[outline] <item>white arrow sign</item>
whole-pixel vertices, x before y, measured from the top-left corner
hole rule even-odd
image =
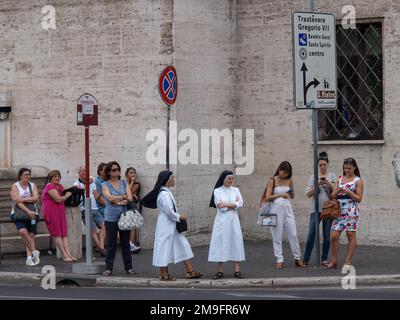
[[[314,108],[323,109],[332,109],[336,108],[337,85],[336,70],[336,20],[333,14],[306,12],[294,12],[292,16],[293,40],[294,107],[298,109]]]

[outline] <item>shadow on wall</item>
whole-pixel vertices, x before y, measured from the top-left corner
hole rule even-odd
[[[392,162],[394,170],[394,173],[398,188],[400,188],[400,151],[399,151],[395,153],[394,158]]]

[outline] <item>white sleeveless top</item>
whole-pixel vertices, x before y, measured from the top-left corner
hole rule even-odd
[[[280,194],[287,193],[290,189],[290,187],[288,186],[275,186],[274,190],[274,194]],[[289,204],[291,203],[290,198],[288,199],[284,199],[286,198],[279,197],[273,201],[273,203],[278,204]]]
[[[31,196],[30,191],[28,185],[25,190],[21,185],[20,182],[17,182],[13,184],[18,188],[19,197],[24,198],[32,197]],[[35,186],[34,183],[30,182],[28,183],[30,184],[32,189],[32,194]],[[14,209],[15,203],[13,202],[11,214],[14,214]]]

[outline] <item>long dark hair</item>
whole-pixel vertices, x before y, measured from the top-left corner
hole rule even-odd
[[[284,162],[281,162],[276,171],[274,175],[271,179],[274,179],[275,176],[279,175],[279,171],[282,170],[288,172],[289,174],[287,178],[288,179],[290,179],[292,176],[292,168],[291,164],[287,161],[282,161]],[[264,190],[263,194],[261,195],[260,206],[260,208],[262,204],[266,202],[266,194],[268,187],[269,179]]]
[[[345,176],[344,164],[345,165],[352,165],[355,169],[354,171],[355,175],[361,178],[360,172],[357,164],[355,159],[353,158],[347,158],[344,160],[343,167],[343,176]]]
[[[114,161],[110,161],[112,162],[108,162],[105,168],[105,172],[106,178],[105,180],[109,180],[111,178],[110,174],[112,167],[113,166],[117,166],[119,170],[119,171],[121,175],[121,168],[118,162]],[[119,179],[122,177],[119,175],[118,179]]]
[[[270,178],[267,182],[265,189],[261,197],[260,203],[260,207],[261,207],[263,203],[267,202],[266,199],[266,193],[268,188],[269,180],[274,179],[274,177]],[[272,193],[274,191],[273,189]]]
[[[136,169],[133,167],[128,167],[125,172],[125,177],[128,181],[128,174],[130,170],[132,170],[136,173],[137,173]]]
[[[105,163],[101,163],[98,165],[97,172],[98,176],[100,176],[100,173],[107,164]]]
[[[275,176],[279,175],[279,171],[285,171],[289,173],[287,179],[290,179],[292,176],[292,168],[291,164],[287,161],[282,161],[284,162],[281,162],[276,171],[274,175]]]

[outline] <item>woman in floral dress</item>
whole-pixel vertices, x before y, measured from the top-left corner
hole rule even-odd
[[[357,243],[356,239],[357,223],[359,214],[358,203],[361,202],[363,194],[363,183],[356,161],[352,158],[348,158],[344,160],[343,169],[343,176],[339,176],[339,177],[335,184],[334,190],[331,195],[331,199],[337,199],[340,201],[341,209],[340,216],[333,221],[331,232],[332,261],[324,268],[328,269],[337,268],[337,260],[339,249],[339,239],[342,232],[345,231],[348,239],[348,245],[346,257],[342,268],[347,271],[351,267],[351,262]]]

